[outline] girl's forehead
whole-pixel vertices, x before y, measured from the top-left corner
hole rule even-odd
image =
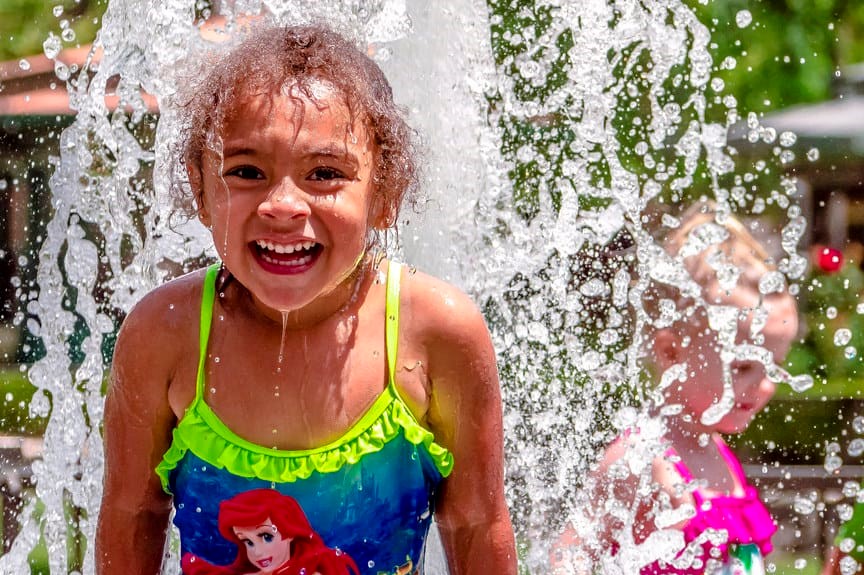
[[[219,135],[224,138],[238,137],[242,138],[280,129],[288,129],[295,132],[330,130],[336,138],[343,139],[346,134],[357,136],[368,135],[368,127],[348,105],[341,92],[326,82],[318,81],[310,85],[287,84],[280,88],[266,92],[250,91],[236,99],[227,111]]]

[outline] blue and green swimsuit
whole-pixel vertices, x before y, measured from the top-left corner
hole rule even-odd
[[[205,278],[200,319],[200,351],[195,398],[173,432],[172,442],[156,470],[166,492],[173,495],[174,521],[180,532],[182,554],[191,553],[214,564],[229,564],[237,557],[237,546],[221,537],[217,527],[219,503],[249,489],[270,488],[295,498],[326,545],[349,554],[364,575],[421,573],[424,545],[430,524],[436,486],[452,471],[453,455],[434,441],[433,434],[420,425],[397,392],[394,376],[398,337],[400,265],[391,262],[388,271],[386,299],[386,343],[388,386],[367,411],[339,440],[315,449],[292,451],[277,450],[251,443],[232,432],[204,402],[205,363],[213,309],[218,265],[209,268]]]

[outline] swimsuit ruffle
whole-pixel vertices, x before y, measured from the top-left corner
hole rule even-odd
[[[291,482],[307,478],[315,472],[324,473],[336,472],[345,465],[356,463],[365,455],[377,452],[401,433],[411,444],[423,446],[440,474],[446,478],[453,469],[453,456],[448,450],[435,442],[433,434],[421,426],[403,403],[388,388],[361,419],[340,439],[328,445],[310,450],[288,451],[269,449],[242,439],[225,426],[203,401],[195,401],[173,432],[172,444],[155,470],[161,481],[163,489],[170,494],[169,480],[171,473],[188,451],[210,464],[236,475],[280,483]]]

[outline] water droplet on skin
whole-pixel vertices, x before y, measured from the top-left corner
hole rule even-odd
[[[174,304],[169,304],[168,308],[170,309],[168,310],[174,310],[175,308]]]
[[[211,387],[209,391],[211,395],[216,393],[216,389],[215,387]]]
[[[31,66],[29,61],[26,59],[22,59],[20,60],[19,61],[19,68],[22,70],[26,71],[30,70]]]
[[[218,356],[217,356],[213,358],[214,363],[219,364],[221,362],[221,358]]]

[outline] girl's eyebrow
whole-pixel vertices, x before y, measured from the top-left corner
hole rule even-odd
[[[306,158],[328,158],[348,163],[355,167],[360,165],[359,160],[355,154],[344,148],[340,147],[329,147],[317,148],[312,148],[306,151],[303,155]]]

